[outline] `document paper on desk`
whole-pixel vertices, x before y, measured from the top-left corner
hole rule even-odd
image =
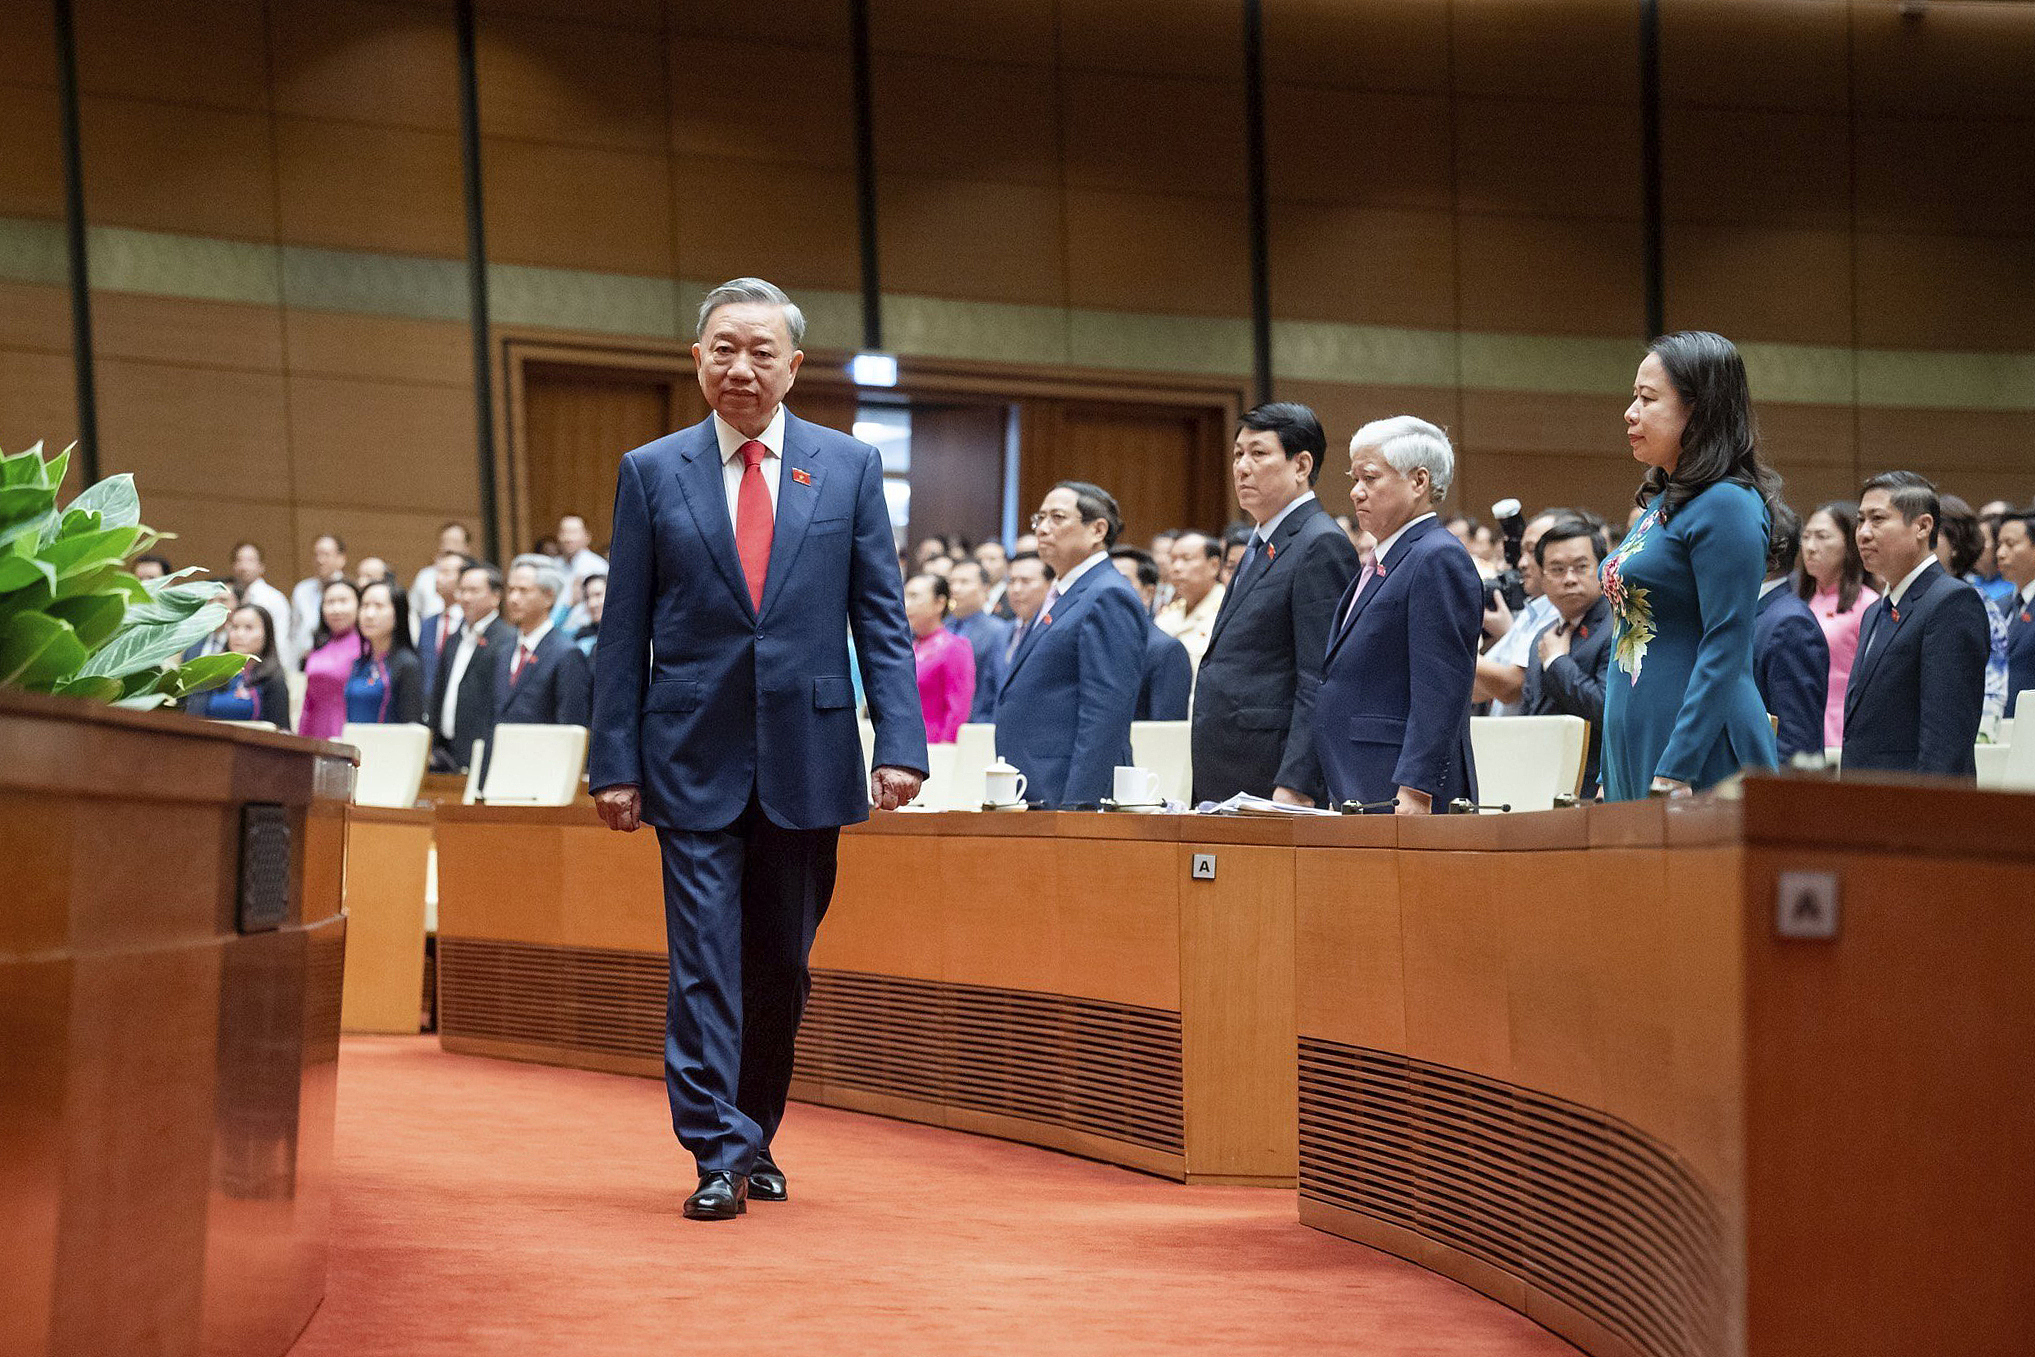
[[[1196,806],[1196,813],[1207,814],[1273,817],[1304,816],[1332,816],[1338,813],[1329,809],[1283,803],[1247,793],[1240,793],[1220,803],[1208,801]]]

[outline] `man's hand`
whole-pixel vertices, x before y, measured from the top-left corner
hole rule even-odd
[[[1565,623],[1558,623],[1544,629],[1538,640],[1539,655],[1545,668],[1553,659],[1570,653],[1573,637],[1572,629]]]
[[[1489,602],[1482,619],[1482,633],[1494,642],[1507,634],[1511,628],[1513,621],[1511,612],[1505,605],[1502,594],[1488,595]]]
[[[1412,788],[1402,786],[1397,789],[1394,813],[1404,815],[1425,815],[1432,813],[1432,798],[1428,793]]]
[[[909,803],[919,794],[924,780],[921,775],[906,769],[882,765],[873,770],[871,776],[871,799],[876,808],[884,810],[896,810]]]
[[[631,833],[641,825],[641,791],[635,784],[606,787],[595,796],[597,809],[602,819],[611,830]]]
[[[1276,803],[1308,807],[1316,806],[1314,799],[1287,787],[1276,786],[1272,799]]]

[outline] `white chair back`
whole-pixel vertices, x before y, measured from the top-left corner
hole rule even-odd
[[[1192,793],[1191,744],[1191,723],[1185,720],[1175,721],[1133,721],[1131,729],[1132,756],[1135,765],[1157,773],[1160,794],[1167,799],[1188,803]]]
[[[578,795],[585,766],[589,734],[587,726],[509,723],[496,725],[491,738],[487,769],[478,798],[485,804],[570,805]]]
[[[984,770],[995,761],[995,727],[988,723],[964,723],[958,729],[953,751],[945,809],[978,811],[987,798]]]
[[[2006,785],[2007,764],[2012,751],[2010,745],[1979,743],[1974,748],[1977,778],[1977,786],[1982,789],[2003,789]]]
[[[271,732],[275,732],[279,729],[275,722],[260,720],[214,719],[216,724],[226,725]]]
[[[928,775],[918,795],[910,805],[909,809],[924,811],[948,810],[955,767],[955,744],[928,744]]]
[[[2003,755],[1997,756],[2000,778],[1996,786],[2006,790],[2035,791],[2035,735],[2029,739],[1994,747],[2006,751]],[[2022,701],[2035,701],[2035,692],[2026,692],[2017,696],[2017,704]],[[1981,764],[1981,784],[1985,786]]]
[[[419,723],[389,724],[348,723],[343,728],[341,741],[355,746],[361,753],[353,800],[360,805],[407,808],[416,803],[429,756],[431,741],[429,728]]]
[[[875,733],[873,724],[866,716],[858,719],[859,732],[863,759],[865,776],[873,770],[874,765]]]
[[[290,670],[285,673],[289,702],[291,729],[299,732],[302,728],[302,713],[308,681],[306,675],[300,671]]]
[[[1507,804],[1515,811],[1552,809],[1556,795],[1577,793],[1587,744],[1588,723],[1572,715],[1471,717],[1471,732],[1480,800],[1487,804]]]

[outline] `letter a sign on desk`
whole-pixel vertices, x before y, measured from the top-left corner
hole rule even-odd
[[[1795,871],[1780,873],[1776,889],[1776,935],[1783,939],[1828,941],[1836,939],[1839,922],[1839,891],[1837,874],[1827,871]]]

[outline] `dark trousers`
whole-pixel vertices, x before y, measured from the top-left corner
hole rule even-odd
[[[767,1156],[788,1096],[796,1034],[810,990],[808,954],[835,885],[839,829],[789,830],[771,823],[753,796],[742,816],[724,830],[708,832],[657,830],[663,858],[670,974],[665,1049],[666,1084],[677,1138],[694,1155],[700,1172],[723,1171],[745,1174]]]

